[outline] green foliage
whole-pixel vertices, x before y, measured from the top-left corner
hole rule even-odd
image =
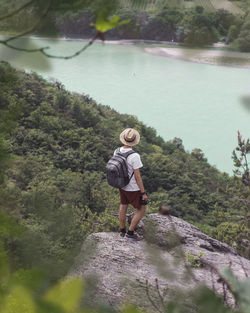
[[[198,309],[197,308],[197,313],[208,313],[212,312],[221,313],[233,313],[233,310],[229,307],[225,306],[225,305],[220,297],[216,294],[206,287],[204,287],[197,290],[196,289],[197,294],[195,296],[195,304],[197,305]]]
[[[82,281],[77,278],[68,278],[60,281],[49,289],[48,288],[44,294],[39,294],[35,295],[34,290],[34,285],[29,285],[29,279],[17,280],[10,277],[10,280],[5,282],[5,290],[0,290],[0,297],[1,301],[0,310],[1,313],[36,313],[40,312],[63,313],[80,312],[80,301],[82,297],[83,287]],[[34,271],[30,271],[29,276],[33,281],[35,278]]]
[[[231,25],[228,31],[227,39],[227,43],[230,43],[234,41],[237,37],[239,33],[239,27],[238,29],[236,25]]]
[[[240,252],[247,257],[249,257],[249,249],[248,245],[249,233],[249,229],[243,219],[242,223],[228,222],[224,222],[220,224],[213,230],[212,235],[213,236],[217,238],[219,240],[225,242],[229,244]]]
[[[109,209],[107,209],[103,212],[99,213],[93,212],[92,213],[90,209],[86,208],[85,209],[85,210],[80,213],[82,217],[81,222],[82,220],[82,229],[85,236],[89,235],[92,233],[106,231],[117,231],[118,228],[119,230],[119,223],[117,217],[113,214],[111,214]]]
[[[249,17],[248,17],[242,27],[240,31],[239,35],[237,39],[237,44],[238,46],[240,51],[245,52],[249,52],[250,50],[250,31],[249,33],[250,27],[250,22]]]
[[[196,256],[192,254],[188,254],[186,255],[186,259],[189,265],[194,268],[198,268],[202,266],[201,258],[205,255],[204,254],[202,251],[200,251],[197,256]]]
[[[17,238],[22,232],[20,228],[13,217],[9,216],[9,215],[2,211],[0,211],[0,226],[1,224],[0,233],[0,238],[9,238],[9,237],[13,238]]]
[[[227,222],[223,222],[217,226],[215,231],[216,233],[216,238],[221,241],[225,241],[231,245],[231,246],[235,246],[236,243],[238,238],[242,233],[243,235],[243,230],[241,225],[237,223]]]
[[[216,265],[203,258],[204,255],[201,251],[197,256],[190,254],[186,255],[177,242],[173,246],[180,249],[175,249],[176,265],[181,263],[185,265],[185,271],[182,276],[177,275],[170,270],[168,262],[162,258],[159,248],[151,246],[146,250],[149,255],[149,259],[156,267],[161,276],[168,279],[169,281],[173,280],[181,285],[184,284],[188,287],[185,291],[176,287],[173,291],[168,287],[166,292],[159,288],[157,279],[155,287],[147,282],[145,287],[147,296],[146,302],[148,299],[153,308],[160,312],[177,312],[184,313],[219,312],[230,313],[234,312],[243,313],[249,313],[250,286],[246,271],[242,264],[242,269],[246,277],[240,280],[232,273],[231,269],[226,268],[221,272],[217,269]],[[191,268],[198,268],[202,266],[208,267],[212,274],[216,275],[217,279],[217,283],[221,284],[221,288],[213,286],[213,290],[204,285],[200,285],[196,287],[192,288],[192,281],[197,279],[195,277],[195,271]],[[171,232],[172,236],[176,235],[173,224],[173,228]],[[218,290],[223,290],[223,293],[218,294]],[[153,296],[153,291],[156,291],[156,296]],[[149,242],[153,242],[151,237]]]
[[[186,16],[183,22],[183,23],[185,30],[184,38],[184,42],[191,45],[206,45],[211,44],[217,41],[217,36],[216,31],[215,24],[213,20],[213,15],[210,14],[202,10],[195,10],[190,12],[190,14]]]
[[[105,164],[119,143],[119,132],[126,127],[136,127],[142,135],[141,144],[137,148],[142,156],[144,164],[143,178],[155,208],[161,203],[170,204],[174,214],[208,227],[208,231],[217,231],[216,236],[230,243],[240,234],[246,239],[248,230],[240,224],[237,216],[244,211],[250,190],[240,180],[221,173],[209,165],[202,152],[198,149],[190,153],[185,152],[181,140],[176,138],[168,142],[157,136],[155,130],[147,127],[131,116],[121,115],[107,107],[98,105],[87,96],[69,94],[61,85],[48,83],[35,74],[27,74],[23,72],[15,72],[5,63],[3,68],[3,77],[7,78],[9,71],[18,82],[15,86],[7,79],[0,91],[0,97],[5,100],[0,108],[10,120],[12,103],[19,102],[23,113],[14,118],[15,124],[6,131],[1,132],[6,144],[11,143],[6,152],[11,152],[15,156],[5,173],[5,179],[1,185],[0,222],[0,312],[31,312],[40,313],[87,312],[82,305],[83,283],[77,279],[61,279],[67,272],[80,248],[80,244],[90,233],[98,231],[114,231],[118,229],[117,212],[119,201],[118,192],[107,185],[105,175]],[[182,296],[176,290],[176,298],[186,299],[182,301],[166,301],[162,306],[170,312],[218,312],[232,313],[231,309],[225,305],[220,297],[207,288],[200,288],[198,292]],[[224,274],[238,303],[241,313],[249,313],[249,280],[238,281],[231,273]],[[194,256],[190,254],[186,258],[193,268],[201,266],[202,255]],[[127,305],[122,312],[137,313],[139,309]],[[114,312],[114,308],[94,308],[94,312]],[[234,195],[240,195],[243,201],[233,201]],[[175,237],[174,245],[179,240]]]
[[[167,5],[164,1],[135,0],[131,1],[107,0],[96,0],[92,1],[88,0],[75,0],[70,3],[64,0],[53,0],[49,8],[48,14],[43,18],[35,31],[38,34],[57,36],[62,34],[66,36],[90,37],[92,38],[96,36],[103,40],[106,38],[163,40],[183,42],[189,45],[194,45],[199,46],[211,44],[218,40],[229,43],[237,39],[238,46],[241,51],[248,51],[247,41],[248,18],[242,14],[237,14],[242,10],[238,9],[232,10],[235,4],[231,4],[226,9],[220,9],[216,10],[210,1],[197,1],[188,5],[182,1],[169,1]],[[37,18],[41,16],[44,12],[45,8],[50,2],[49,0],[43,1],[36,0],[18,13],[6,19],[0,20],[1,24],[1,29],[6,32],[13,32],[15,33],[29,29],[36,24]],[[22,6],[23,1],[16,1],[16,5],[13,7],[8,3],[2,3],[2,12],[14,10]],[[245,22],[242,28],[241,27],[243,22]]]
[[[222,275],[227,281],[231,289],[236,301],[239,306],[240,310],[240,312],[245,313],[249,313],[250,311],[250,279],[246,278],[240,281],[238,279],[232,272],[230,268],[227,268],[223,270]]]
[[[18,100],[16,96],[9,94],[8,89],[10,85],[14,90],[18,83],[18,78],[16,72],[13,68],[6,71],[4,63],[0,63],[0,87],[1,91],[0,96],[0,185],[3,181],[4,177],[4,169],[8,165],[10,160],[9,151],[9,144],[6,139],[6,137],[13,128],[15,127],[16,121],[22,114],[22,103]],[[1,186],[0,191],[1,193]]]
[[[110,108],[98,105],[88,96],[68,93],[58,82],[48,83],[35,74],[14,71],[5,63],[2,70],[5,81],[0,92],[0,96],[4,101],[1,108],[7,115],[13,104],[18,103],[23,111],[18,117],[13,129],[5,132],[6,144],[11,143],[11,151],[15,157],[11,165],[5,174],[6,178],[1,187],[1,206],[7,213],[15,216],[22,227],[22,232],[13,233],[13,239],[5,240],[5,244],[1,246],[2,273],[9,273],[4,276],[2,287],[5,299],[9,295],[18,302],[22,298],[27,299],[22,303],[28,311],[42,305],[41,311],[59,312],[64,308],[58,308],[59,302],[51,303],[50,300],[61,296],[39,299],[39,305],[29,289],[37,291],[44,290],[44,281],[53,284],[60,278],[66,274],[80,248],[80,244],[90,233],[100,231],[114,231],[118,229],[117,211],[119,204],[118,192],[107,185],[105,175],[105,164],[119,144],[119,132],[126,127],[134,127],[138,129],[142,138],[137,150],[142,156],[144,165],[143,178],[155,208],[162,203],[171,205],[173,214],[194,222],[199,222],[213,230],[226,219],[230,220],[231,215],[236,223],[236,216],[244,212],[242,202],[233,202],[234,194],[249,194],[244,185],[237,179],[221,173],[209,165],[201,150],[195,150],[191,154],[186,152],[180,139],[176,138],[168,142],[157,136],[155,130],[147,127],[132,116],[119,114]],[[219,231],[215,234],[227,242],[232,239],[226,232]],[[4,300],[6,310],[11,310],[14,304]],[[6,268],[8,253],[12,256],[11,266]],[[8,228],[1,228],[2,232],[9,236]],[[12,225],[4,217],[3,221],[4,225]],[[12,288],[5,287],[10,278]],[[242,228],[243,238],[247,231]],[[13,86],[12,79],[19,83]],[[40,268],[37,272],[33,268]],[[40,271],[44,273],[42,277]]]
[[[129,23],[130,22],[129,18],[128,20],[119,21],[119,16],[117,15],[115,15],[111,17],[109,17],[109,12],[105,9],[104,9],[98,14],[97,19],[95,25],[96,30],[103,33],[119,26]]]
[[[68,268],[73,261],[74,256],[79,252],[80,245],[86,236],[95,231],[113,231],[118,229],[118,219],[113,214],[111,208],[117,208],[119,204],[118,196],[111,187],[104,183],[102,176],[97,172],[85,172],[84,174],[73,172],[69,169],[65,171],[41,164],[38,158],[30,156],[24,160],[20,159],[14,163],[12,168],[8,172],[9,176],[16,183],[5,186],[5,192],[8,197],[15,199],[19,198],[19,203],[21,218],[20,223],[26,230],[25,234],[15,242],[15,250],[13,254],[20,264],[25,267],[39,267],[54,281],[66,273]],[[88,203],[92,210],[87,207],[82,204]]]
[[[74,279],[68,279],[60,281],[47,292],[44,297],[44,301],[51,303],[55,306],[59,308],[64,312],[74,312],[77,308],[79,305],[80,300],[82,296],[83,287],[82,282],[80,279],[76,278]]]
[[[235,204],[232,199],[235,194],[243,194],[247,202],[249,195],[247,187],[239,185],[239,181],[219,172],[210,166],[201,151],[186,152],[178,140],[165,143],[152,128],[148,128],[132,116],[121,115],[110,109],[97,104],[86,95],[73,95],[64,90],[62,85],[48,83],[35,74],[27,74],[15,71],[5,63],[0,64],[0,168],[1,172],[0,191],[0,313],[20,312],[39,313],[48,312],[55,313],[86,312],[81,303],[83,292],[83,282],[78,279],[57,280],[65,275],[82,241],[88,234],[98,231],[115,231],[119,227],[115,213],[119,203],[118,194],[105,182],[105,164],[119,142],[119,132],[125,127],[136,127],[142,135],[142,144],[138,149],[145,161],[144,180],[155,204],[166,202],[172,206],[174,214],[196,222],[203,220],[211,232],[211,227],[218,238],[231,244],[246,238],[249,228],[236,222],[221,222],[222,218],[233,216],[233,220],[244,210],[241,202]],[[197,312],[232,312],[213,291],[203,288],[192,299]],[[238,281],[228,269],[223,274],[231,288],[241,313],[249,313],[250,286],[249,279]],[[168,10],[158,15],[157,21],[175,32],[182,13]],[[103,32],[123,24],[117,16],[111,18],[99,15],[96,26],[97,30]],[[53,2],[55,12],[82,8],[90,1],[58,1]],[[168,312],[184,312],[184,308],[177,301],[164,304]],[[200,267],[201,253],[196,257],[190,254],[186,257],[193,267]],[[121,312],[128,313],[138,313],[139,309],[127,305]],[[114,311],[110,308],[98,308],[94,312]],[[16,156],[10,164],[10,151]],[[203,15],[203,11],[196,9],[194,14]],[[198,34],[194,41],[203,44]],[[34,1],[39,11],[41,1]],[[188,27],[197,26],[191,22]],[[185,313],[191,309],[186,307]],[[110,1],[107,5],[114,6]],[[207,19],[202,15],[203,22]],[[53,286],[47,287],[53,282]]]
[[[237,168],[234,171],[234,173],[242,178],[242,181],[245,185],[250,187],[250,177],[249,162],[248,158],[250,154],[250,139],[244,140],[241,135],[239,131],[238,133],[238,145],[234,151],[232,157],[234,162],[234,166]]]
[[[164,204],[170,205],[173,214],[194,223],[199,223],[210,235],[219,233],[212,231],[223,221],[239,223],[239,216],[244,216],[245,204],[233,200],[236,194],[249,195],[249,190],[236,178],[230,178],[227,174],[223,174],[209,165],[202,151],[196,149],[190,153],[185,152],[181,139],[176,138],[167,142],[157,135],[155,130],[144,125],[132,116],[119,114],[110,108],[97,104],[87,96],[67,92],[59,82],[49,83],[34,73],[15,72],[5,63],[2,70],[6,82],[0,92],[0,97],[5,99],[1,109],[7,113],[14,99],[21,106],[22,111],[17,124],[8,136],[8,141],[11,145],[11,151],[15,157],[11,166],[6,173],[6,180],[2,186],[0,205],[5,206],[8,202],[7,211],[15,215],[26,230],[26,234],[17,240],[14,247],[16,262],[24,267],[39,266],[47,273],[53,273],[53,281],[65,273],[81,242],[90,232],[97,231],[118,229],[116,213],[119,205],[119,194],[107,184],[105,172],[106,163],[116,147],[120,145],[119,138],[120,131],[126,127],[135,127],[141,133],[141,144],[135,149],[141,154],[144,166],[142,170],[143,179],[154,207]],[[14,86],[7,78],[9,74],[19,83]],[[226,235],[223,241],[230,240]],[[39,248],[35,242],[39,241]],[[33,253],[37,257],[30,257]]]
[[[238,36],[243,20],[241,16],[235,15],[228,11],[223,9],[215,10],[204,10],[203,6],[192,6],[189,8],[180,5],[179,1],[174,1],[166,3],[150,3],[146,6],[137,2],[138,5],[133,5],[129,0],[126,4],[120,3],[99,11],[98,15],[91,5],[83,12],[81,9],[78,13],[69,12],[61,14],[56,18],[57,22],[57,27],[68,36],[72,35],[82,37],[93,37],[93,32],[89,25],[90,23],[102,32],[108,30],[114,29],[104,37],[119,39],[137,39],[164,40],[182,42],[192,45],[204,45],[213,43],[217,40],[224,41],[228,43],[233,40]],[[122,20],[121,25],[118,19]],[[114,25],[122,27],[117,27],[113,28]],[[96,19],[96,23],[92,22]],[[202,1],[201,5],[205,4]],[[229,30],[232,25],[233,27]]]

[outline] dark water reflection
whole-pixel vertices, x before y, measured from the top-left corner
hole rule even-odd
[[[244,109],[250,114],[250,95],[246,95],[246,96],[241,97],[241,103]]]

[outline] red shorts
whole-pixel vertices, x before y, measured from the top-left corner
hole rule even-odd
[[[139,209],[141,208],[140,200],[141,194],[140,190],[136,191],[126,191],[122,189],[119,189],[120,193],[120,203],[123,204],[131,204],[134,208]]]

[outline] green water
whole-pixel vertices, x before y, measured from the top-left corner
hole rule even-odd
[[[198,64],[151,55],[144,52],[143,46],[129,46],[95,44],[79,57],[66,61],[51,58],[49,66],[47,58],[41,58],[38,54],[18,53],[12,50],[1,47],[0,58],[8,60],[14,65],[20,68],[33,69],[47,78],[53,77],[61,81],[68,90],[88,94],[98,102],[107,105],[121,112],[135,115],[147,125],[155,128],[164,139],[168,140],[178,137],[182,139],[185,147],[188,152],[197,147],[202,149],[209,162],[220,170],[232,173],[233,165],[231,154],[237,143],[237,130],[241,132],[244,137],[250,137],[250,110],[242,103],[242,97],[250,96],[250,74],[249,70],[218,66]],[[83,43],[76,41],[61,41],[55,42],[51,40],[32,40],[32,44],[39,45],[51,45],[51,53],[59,55],[67,55],[82,47]]]

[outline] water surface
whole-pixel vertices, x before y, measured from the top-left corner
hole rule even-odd
[[[98,102],[110,106],[122,113],[127,113],[135,115],[148,126],[154,127],[165,140],[169,140],[178,137],[182,139],[186,149],[190,151],[194,148],[201,148],[211,164],[221,170],[232,174],[233,164],[231,157],[232,151],[237,144],[237,130],[241,132],[244,137],[250,137],[250,111],[241,99],[250,95],[250,71],[245,69],[199,64],[182,61],[149,54],[144,51],[144,46],[104,45],[97,43],[79,56],[70,60],[51,59],[41,58],[38,53],[18,53],[12,50],[1,47],[0,58],[10,61],[14,66],[27,69],[33,69],[47,78],[53,77],[61,81],[69,90],[88,94]],[[49,45],[52,53],[59,55],[67,55],[82,47],[84,43],[77,41],[57,41],[32,39],[32,44],[45,46]],[[24,39],[18,42],[24,43]],[[30,46],[30,41],[26,43]]]

